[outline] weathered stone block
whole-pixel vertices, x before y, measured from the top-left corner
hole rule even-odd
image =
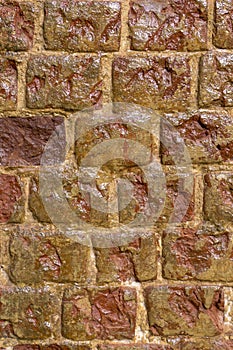
[[[165,336],[184,335],[189,335],[199,337],[211,337],[222,333],[223,329],[223,291],[221,287],[187,287],[183,286],[177,287],[158,286],[156,287],[147,287],[145,290],[145,294],[146,304],[150,329],[152,334]]]
[[[183,110],[189,107],[193,101],[191,90],[192,68],[191,58],[185,56],[165,57],[154,56],[150,58],[140,57],[118,57],[113,60],[113,96],[115,102],[122,102],[135,103],[147,107],[159,110],[173,111],[178,110]]]
[[[48,228],[36,226],[25,226],[17,229],[11,234],[10,247],[11,263],[9,269],[11,279],[17,283],[25,283],[31,285],[45,281],[49,281],[63,283],[67,282],[88,283],[89,277],[88,271],[90,259],[90,248],[80,244],[70,237]]]
[[[141,1],[132,1],[130,5],[129,22],[131,41],[131,48],[135,50],[164,50],[195,51],[205,49],[207,48],[207,1],[188,0],[182,1],[166,0],[162,2],[157,0],[149,2],[145,0]]]
[[[45,8],[44,34],[45,38],[46,48],[52,50],[93,52],[98,51],[116,51],[119,49],[120,41],[121,17],[120,4],[119,2],[110,2],[104,1],[100,2],[94,1],[93,2],[73,0],[66,3],[65,5],[59,1],[52,1],[46,1]]]
[[[32,108],[60,108],[70,110],[81,110],[84,108],[91,107],[99,102],[102,94],[101,87],[101,80],[99,76],[100,67],[98,58],[88,56],[80,58],[70,55],[65,56],[34,56],[29,59],[27,71],[27,94],[26,98],[27,102],[27,107]]]
[[[57,139],[56,149],[51,149],[51,164],[59,161],[64,153],[66,141],[65,140],[65,133],[63,124],[64,118],[59,116],[57,117],[47,115],[43,116],[34,116],[26,118],[16,117],[0,118],[0,141],[1,145],[0,164],[2,166],[11,166],[15,167],[19,166],[40,165],[41,157],[48,141],[58,125],[62,125],[58,128],[62,131]]]
[[[233,280],[233,251],[231,245],[232,238],[229,232],[220,232],[214,227],[201,226],[194,228],[182,228],[165,232],[163,239],[163,259],[164,257],[163,273],[165,278],[177,280],[190,280],[194,279],[198,280],[213,281],[220,282],[218,281],[229,282]]]
[[[17,83],[18,85],[17,78],[17,71],[16,62],[12,60],[4,58],[0,58],[0,110],[15,110],[17,106],[17,96],[18,90]]]
[[[148,234],[137,239],[133,242],[126,246],[109,248],[95,248],[97,273],[97,282],[100,284],[122,281],[147,281],[156,279],[157,271],[157,260],[158,256],[157,247],[157,243],[153,234]]]
[[[0,50],[17,51],[22,51],[27,50],[31,48],[33,43],[34,30],[35,10],[31,2],[22,2],[7,0],[0,0],[0,29],[1,33],[0,44]]]
[[[70,289],[66,290],[63,298],[62,325],[62,333],[65,338],[76,340],[105,339],[130,339],[134,338],[136,318],[136,294],[134,288],[122,287],[114,288],[102,290],[94,289],[90,290]]]
[[[208,53],[201,58],[200,70],[199,105],[202,107],[211,107],[215,106],[228,107],[233,107],[233,90],[232,83],[233,75],[232,71],[233,67],[233,55],[230,53]]]

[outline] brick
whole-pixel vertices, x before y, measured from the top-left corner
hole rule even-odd
[[[232,24],[231,24],[233,19],[232,15],[233,5],[231,0],[216,0],[215,3],[215,11],[214,26],[214,30],[213,41],[215,46],[219,48],[232,49],[233,47],[233,38],[232,40],[233,31]]]
[[[147,281],[156,279],[157,273],[157,257],[158,259],[157,244],[155,238],[151,233],[137,239],[127,246],[108,248],[95,248],[97,275],[97,282],[100,284],[123,281]]]
[[[13,175],[4,174],[0,174],[0,223],[15,222],[21,222],[24,216],[24,204],[25,200],[21,180],[20,182],[19,178]]]
[[[49,281],[63,283],[67,282],[88,283],[89,279],[88,272],[88,268],[90,260],[90,251],[89,247],[81,245],[73,239],[49,228],[42,227],[38,226],[23,226],[17,230],[15,229],[11,236],[10,244],[10,248],[11,261],[9,269],[11,279],[16,283],[24,283],[30,285],[41,283],[44,281]]]
[[[0,58],[0,110],[12,110],[16,109],[17,103],[17,90],[18,92],[17,83],[17,70],[15,61],[8,59],[4,58]]]
[[[118,57],[113,60],[113,97],[115,102],[120,102],[135,103],[147,107],[159,110],[173,111],[176,110],[183,110],[187,108],[192,104],[191,83],[192,59],[185,56],[165,57],[154,56],[150,58],[133,56],[131,57]]]
[[[189,153],[192,163],[196,164],[200,164],[225,162],[229,162],[233,160],[233,117],[228,113],[215,111],[217,112],[207,112],[188,114],[180,113],[176,115],[166,115],[166,119],[161,124],[161,140],[167,140],[167,144],[171,143],[172,152],[174,152],[175,143],[169,142],[178,135],[182,138]],[[161,155],[163,164],[173,164],[174,161],[169,151],[165,146],[165,144],[161,144]],[[183,146],[177,144],[177,148]]]
[[[164,261],[163,268],[163,274],[165,278],[176,280],[189,280],[218,281],[229,282],[233,280],[233,251],[231,245],[232,238],[229,232],[219,232],[216,228],[199,225],[201,227],[191,228],[182,228],[165,232],[163,239],[163,257]]]
[[[35,10],[33,6],[30,2],[22,2],[7,0],[0,0],[0,23],[1,21],[0,29],[2,33],[0,43],[0,50],[18,51],[22,51],[27,50],[31,48],[33,43],[34,30]]]
[[[62,321],[62,335],[66,338],[77,340],[106,339],[130,339],[134,338],[136,317],[136,293],[133,288],[123,287],[100,290],[93,289],[88,291],[87,290],[69,289],[66,290],[63,298]]]
[[[121,344],[117,345],[101,345],[97,348],[100,350],[173,350],[173,348],[167,345],[148,344]]]
[[[29,288],[25,289],[18,289],[12,288],[10,289],[2,289],[0,296],[1,309],[0,316],[0,335],[1,337],[25,339],[45,339],[51,336],[52,319],[54,316],[55,304],[55,295],[48,291],[46,292],[42,290],[33,290]]]
[[[57,50],[78,52],[113,51],[118,51],[120,44],[121,14],[119,2],[99,2],[93,1],[93,2],[73,0],[62,4],[59,0],[53,1],[50,0],[46,1],[45,8],[44,33],[46,48],[52,50]]]
[[[147,308],[150,330],[153,335],[171,336],[178,335],[187,335],[199,337],[211,337],[220,334],[223,330],[223,292],[222,288],[214,287],[197,287],[199,286],[188,287],[182,286],[178,287],[159,286],[155,287],[146,287],[145,292],[146,308]]]
[[[224,107],[233,107],[233,90],[231,82],[232,80],[233,56],[232,54],[224,53],[208,53],[201,58],[200,69],[200,84],[199,103],[201,107],[219,106]]]
[[[232,194],[233,178],[233,174],[230,172],[225,172],[213,173],[213,172],[205,175],[204,180],[205,187],[204,188],[204,215],[205,219],[218,225],[230,224],[232,222],[233,214],[233,199]]]
[[[11,166],[15,167],[17,166],[40,165],[41,157],[47,142],[58,125],[61,125],[59,137],[57,140],[56,149],[51,150],[51,163],[58,162],[64,154],[65,142],[65,137],[63,125],[63,117],[56,117],[45,115],[46,116],[19,117],[6,117],[0,118],[0,141],[1,145],[0,164],[2,166]]]
[[[141,1],[130,1],[129,23],[131,40],[131,49],[138,50],[159,50],[196,51],[198,50],[207,49],[207,1],[187,0],[168,0],[161,2],[157,0],[149,3],[145,0]]]
[[[99,76],[100,67],[98,58],[88,56],[80,58],[71,55],[55,56],[45,56],[34,56],[29,59],[26,78],[27,84],[27,93],[26,97],[27,103],[27,107],[32,108],[60,108],[68,110],[78,110],[95,105],[100,101],[102,92],[101,89],[101,80]]]

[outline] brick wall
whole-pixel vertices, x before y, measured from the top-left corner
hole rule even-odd
[[[233,2],[229,0],[129,0],[115,1],[39,0],[30,1],[0,0],[0,238],[0,348],[7,350],[130,350],[233,350],[233,167]],[[101,108],[101,104],[112,102],[134,103],[154,109],[180,133],[190,153],[194,180],[187,212],[181,221],[171,227],[167,225],[178,194],[177,175],[171,155],[162,145],[156,148],[147,135],[118,124],[113,127],[117,135],[127,134],[133,139],[137,138],[157,153],[167,179],[165,210],[152,228],[145,227],[139,237],[124,245],[104,248],[83,245],[57,229],[45,209],[41,196],[39,180],[40,161],[46,144],[56,127],[68,119],[71,114],[89,107]],[[73,146],[67,158],[67,172],[63,178],[64,189],[71,208],[93,226],[94,237],[104,227],[116,228],[122,223],[127,223],[144,208],[147,194],[146,182],[139,168],[130,162],[118,165],[110,164],[98,178],[100,195],[109,198],[111,186],[103,189],[102,185],[110,180],[113,170],[131,181],[135,189],[132,204],[115,215],[104,215],[92,207],[90,197],[83,198],[76,186],[72,168],[95,144],[95,140],[114,134],[112,129],[97,130]],[[58,160],[66,145],[62,138],[53,157]],[[188,191],[183,187],[180,198],[180,207],[185,206]],[[60,220],[65,219],[66,213],[60,212]],[[166,132],[166,126],[161,125],[161,132]]]

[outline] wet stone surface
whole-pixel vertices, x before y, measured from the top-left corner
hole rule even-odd
[[[54,1],[46,1],[45,6],[45,14],[44,31],[46,47],[48,49],[53,50],[89,52],[102,51],[116,51],[119,49],[120,41],[121,17],[120,4],[119,2],[110,2],[104,1],[100,2],[94,1],[93,2],[72,0],[72,1],[62,3],[58,0]]]
[[[32,285],[40,283],[44,281],[50,281],[60,283],[76,282],[81,284],[88,283],[89,278],[88,269],[90,261],[90,251],[89,247],[79,244],[74,238],[63,235],[56,230],[37,226],[24,226],[24,228],[15,228],[10,237],[10,243],[9,248],[11,259],[9,269],[9,276],[14,283],[23,283],[27,285]]]
[[[51,148],[51,159],[52,163],[60,160],[64,152],[65,142],[65,137],[63,123],[64,119],[60,116],[55,117],[48,115],[43,116],[39,115],[27,118],[25,117],[12,117],[14,116],[0,118],[0,140],[1,144],[0,165],[3,166],[13,166],[11,167],[34,165],[40,165],[41,157],[46,145],[56,128],[60,125],[60,135],[58,140],[57,138],[56,150]]]
[[[28,2],[20,2],[12,0],[0,0],[0,30],[1,34],[0,39],[0,50],[21,51],[30,49],[32,47],[34,34],[34,29],[35,11],[32,3]]]
[[[5,58],[0,58],[0,110],[12,110],[16,109],[17,103],[17,94],[18,90],[17,81],[17,73],[16,62],[12,60]]]
[[[163,238],[163,257],[164,261],[163,268],[163,274],[165,278],[177,280],[191,280],[220,281],[224,282],[233,280],[233,260],[232,237],[229,232],[219,232],[216,227],[209,227],[204,225],[194,229],[188,228],[183,228],[177,229],[172,232],[165,232]]]
[[[231,0],[216,0],[215,5],[215,19],[214,34],[213,41],[216,47],[220,48],[231,49],[233,48],[233,36],[232,38],[233,30],[232,24],[233,22],[233,12],[232,14],[233,6]]]
[[[227,225],[232,223],[233,211],[233,191],[232,193],[233,185],[233,176],[232,172],[223,172],[221,173],[216,173],[206,174],[204,178],[204,182],[205,186],[204,191],[204,214],[206,219],[214,223],[223,227]]]
[[[0,324],[0,336],[6,338],[35,339],[45,339],[51,336],[51,323],[52,317],[57,311],[55,307],[55,298],[53,294],[48,291],[46,292],[39,289],[35,290],[30,289],[28,290],[12,288],[8,288],[6,289],[1,289],[0,296],[1,307]]]
[[[99,58],[87,56],[82,58],[69,55],[64,56],[37,56],[31,57],[28,63],[27,74],[26,78],[27,82],[27,94],[26,98],[27,102],[27,107],[32,108],[60,108],[68,110],[80,110],[84,108],[93,106],[99,102],[102,94],[101,87],[101,80],[99,76]]]
[[[212,107],[216,106],[225,107],[233,107],[233,95],[232,78],[233,56],[231,53],[220,53],[208,53],[201,58],[200,69],[199,103],[200,107]]]
[[[155,335],[171,336],[178,335],[187,335],[203,337],[210,336],[210,337],[221,334],[223,330],[223,290],[219,287],[186,287],[182,286],[178,287],[156,286],[158,287],[147,287],[145,290],[146,308],[147,306],[149,324],[151,333]]]
[[[89,291],[84,289],[80,290],[74,288],[66,290],[63,299],[62,333],[65,338],[76,340],[107,339],[133,339],[135,331],[136,307],[136,293],[134,289],[126,287],[118,287],[120,288],[102,289],[102,290],[94,288]]]
[[[15,222],[19,222],[23,219],[24,213],[24,200],[25,200],[23,192],[22,184],[19,179],[19,178],[13,175],[4,174],[0,174],[0,223]]]
[[[233,161],[233,118],[231,114],[226,112],[198,112],[191,114],[182,113],[173,115],[166,115],[164,120],[161,124],[161,140],[165,139],[169,141],[176,137],[180,137],[183,141],[189,153],[192,163],[199,164],[208,163],[231,162]],[[172,156],[163,144],[161,144],[161,155],[163,164],[175,164]],[[177,145],[177,152],[182,151],[182,145]],[[171,151],[174,152],[174,144]]]
[[[190,106],[192,102],[191,87],[191,59],[185,56],[167,57],[158,57],[146,58],[133,56],[128,58],[124,57],[115,58],[113,62],[113,96],[115,102],[126,102],[139,104],[146,107],[168,111],[183,110]]]
[[[187,0],[181,0],[149,1],[144,0],[142,1],[130,1],[129,23],[131,40],[131,49],[143,51],[148,50],[160,50],[195,51],[205,49],[207,48],[207,1]]]

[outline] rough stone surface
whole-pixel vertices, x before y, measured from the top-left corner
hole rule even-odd
[[[22,188],[19,180],[16,176],[12,175],[4,174],[0,174],[0,223],[15,222],[19,222],[23,218],[24,212],[24,197]]]
[[[206,174],[204,178],[205,187],[204,192],[204,214],[206,219],[218,225],[231,224],[233,216],[233,191],[232,193],[233,185],[233,176],[232,172],[224,172],[220,173],[216,173]]]
[[[16,109],[17,103],[17,94],[18,90],[17,83],[17,73],[16,62],[12,60],[0,57],[0,110],[12,110]]]
[[[65,144],[65,138],[63,126],[63,117],[55,117],[46,115],[44,116],[34,116],[27,118],[16,117],[0,118],[0,142],[1,146],[0,163],[1,166],[11,166],[15,167],[19,166],[36,165],[40,165],[41,156],[48,141],[58,125],[61,125],[61,132],[55,149],[51,150],[51,162],[59,161],[64,152]]]
[[[232,237],[228,232],[219,232],[216,227],[201,226],[194,229],[188,228],[183,228],[165,232],[163,239],[163,259],[164,257],[163,273],[165,278],[177,280],[190,280],[192,279],[210,281],[221,281],[225,282],[233,280],[233,260]]]
[[[99,58],[87,56],[82,58],[70,55],[62,56],[37,56],[31,57],[28,63],[27,74],[27,106],[30,108],[60,108],[70,110],[74,109],[79,110],[96,104],[100,101],[102,92],[101,89],[101,80],[99,76]]]
[[[229,113],[211,112],[206,112],[200,113],[196,113],[191,115],[187,114],[169,115],[166,116],[166,121],[162,123],[161,132],[161,141],[164,138],[170,140],[178,134],[184,141],[192,161],[194,164],[228,162],[233,161],[233,118]],[[173,164],[172,156],[162,143],[161,150],[162,160],[163,164]]]
[[[50,223],[51,221],[50,217],[46,211],[41,195],[40,190],[39,178],[34,176],[30,179],[29,190],[29,198],[28,205],[29,209],[32,213],[34,218],[40,222]]]
[[[32,227],[34,226],[15,229],[11,236],[10,243],[10,251],[11,261],[9,269],[9,273],[12,280],[16,283],[22,283],[30,285],[41,283],[44,281],[49,281],[63,283],[67,282],[88,283],[89,279],[88,274],[88,267],[90,260],[90,249],[86,246],[81,245],[73,239],[59,233],[59,232],[41,227]]]
[[[45,38],[46,48],[52,50],[93,52],[98,51],[118,51],[120,43],[121,15],[119,2],[91,2],[74,0],[62,4],[59,0],[54,1],[50,1],[46,1],[45,10],[44,32]]]
[[[232,78],[233,56],[231,53],[208,53],[201,58],[200,71],[199,103],[201,107],[221,106],[222,107],[233,107],[233,97]]]
[[[191,78],[192,72],[191,63],[191,59],[185,56],[167,57],[163,57],[155,56],[151,58],[135,57],[117,57],[113,62],[113,96],[115,102],[121,102],[136,103],[150,108],[166,110],[166,111],[183,110],[188,107],[189,107],[192,102],[191,89]]]
[[[31,48],[33,43],[35,11],[33,5],[29,2],[22,2],[7,0],[0,0],[0,30],[1,34],[0,39],[0,50],[20,51],[27,50]]]
[[[194,174],[190,174],[184,171],[182,172],[177,172],[177,174],[173,174],[167,170],[166,177],[166,189],[165,187],[166,196],[163,209],[157,221],[159,223],[163,223],[167,222],[174,223],[188,222],[194,219],[196,210],[195,205],[195,190],[197,179]]]
[[[96,249],[95,248],[97,273],[97,281],[99,284],[122,281],[147,281],[156,279],[157,271],[157,243],[152,234],[138,239],[127,246],[110,248]]]
[[[147,287],[145,290],[146,305],[148,313],[148,317],[151,333],[155,335],[169,336],[180,335],[187,335],[203,337],[211,337],[221,334],[223,330],[223,291],[221,288],[213,287],[184,287],[186,286],[176,287],[159,286],[157,287]]]
[[[62,333],[65,338],[76,340],[105,339],[133,339],[135,331],[136,307],[136,294],[134,289],[126,287],[118,287],[120,288],[115,288],[100,290],[93,289],[88,291],[86,290],[70,289],[66,290],[63,298],[62,327]]]
[[[207,1],[190,0],[166,0],[162,2],[158,0],[151,2],[144,0],[142,1],[131,1],[130,5],[129,22],[131,39],[131,49],[138,50],[170,50],[185,51],[183,50],[194,51],[201,50],[207,48]]]
[[[51,324],[55,308],[55,298],[53,294],[48,291],[47,292],[40,290],[33,290],[29,288],[28,290],[20,289],[7,288],[1,290],[0,297],[1,308],[0,321],[0,336],[6,338],[33,339],[45,339],[51,336]]]
[[[233,7],[232,2],[231,0],[216,0],[215,5],[215,9],[214,34],[213,41],[215,46],[219,48],[232,49],[233,47],[233,37],[232,39],[233,29],[232,25],[233,19],[232,11]]]

